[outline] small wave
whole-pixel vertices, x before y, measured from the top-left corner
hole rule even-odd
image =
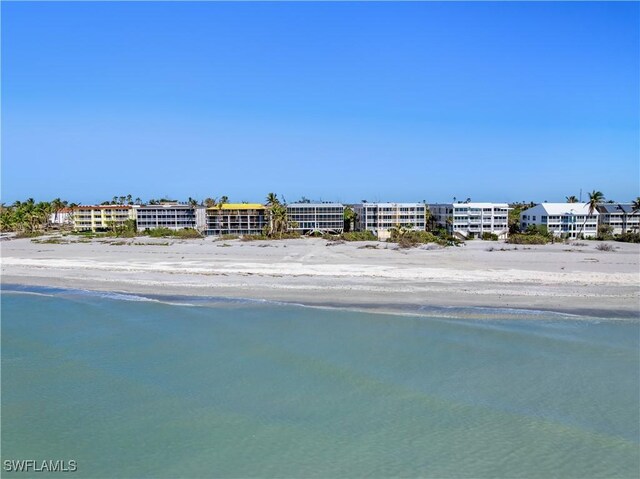
[[[492,319],[506,317],[527,318],[531,317],[549,319],[581,319],[587,317],[582,315],[558,311],[517,308],[504,307],[458,306],[420,306],[418,309],[422,312],[432,315],[451,317],[484,317]]]
[[[55,295],[54,294],[50,294],[33,291],[14,290],[10,289],[8,290],[3,288],[2,292],[16,294],[28,295],[44,297],[55,297]]]

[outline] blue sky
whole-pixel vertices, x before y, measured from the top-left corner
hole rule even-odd
[[[343,201],[446,201],[470,197],[475,201],[563,201],[565,196],[598,189],[617,201],[626,201],[640,195],[639,3],[290,3],[140,2],[34,3],[2,2],[2,200],[63,198],[89,204],[129,193],[144,198],[167,196],[179,199],[229,196],[232,201],[260,201],[272,190],[291,201],[301,198]]]

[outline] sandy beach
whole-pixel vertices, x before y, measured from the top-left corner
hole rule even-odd
[[[596,241],[538,246],[509,245],[502,242],[470,241],[460,247],[442,247],[427,245],[412,249],[399,249],[394,244],[378,242],[341,243],[309,238],[294,240],[270,241],[213,240],[209,238],[192,240],[138,238],[88,240],[70,235],[59,239],[61,244],[47,243],[47,237],[1,241],[2,283],[76,288],[146,294],[208,296],[272,300],[317,305],[345,306],[390,311],[400,311],[421,306],[448,307],[491,307],[548,310],[604,317],[640,317],[640,244],[612,243],[615,251],[598,251]]]

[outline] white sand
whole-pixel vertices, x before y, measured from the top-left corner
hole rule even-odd
[[[61,239],[67,244],[46,244],[20,239],[1,242],[2,282],[142,293],[199,295],[266,299],[312,304],[328,304],[375,308],[385,310],[401,310],[408,306],[473,306],[523,308],[564,311],[603,316],[640,317],[640,245],[609,243],[617,249],[612,252],[596,251],[597,242],[583,241],[584,246],[561,244],[527,247],[475,240],[461,247],[439,248],[433,245],[401,251],[392,244],[368,242],[333,244],[321,239],[245,242],[241,241],[185,240],[139,238],[127,240],[95,240],[84,243],[73,235]],[[365,245],[378,247],[366,250]]]

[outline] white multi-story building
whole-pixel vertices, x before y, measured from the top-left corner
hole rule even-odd
[[[344,226],[344,205],[337,203],[295,203],[287,205],[287,212],[288,220],[295,223],[293,230],[305,234],[317,232],[338,234],[343,232]]]
[[[599,213],[599,224],[611,226],[613,234],[621,234],[627,232],[640,232],[640,210],[634,211],[632,204],[617,204],[602,204],[597,207]]]
[[[380,239],[385,239],[389,238],[392,228],[400,226],[410,227],[415,230],[425,231],[425,219],[426,205],[423,203],[362,203],[351,206],[356,214],[356,229],[363,231],[368,230],[374,233]]]
[[[194,206],[172,202],[168,202],[157,205],[148,205],[137,208],[136,217],[138,231],[143,231],[148,229],[165,228],[174,230],[178,230],[190,228],[202,231],[206,228],[206,208],[203,206]]]
[[[598,219],[599,213],[597,210],[589,214],[589,205],[585,203],[542,203],[523,211],[520,215],[520,229],[524,232],[530,225],[545,226],[548,232],[552,233],[556,236],[572,239],[578,238],[581,234],[584,238],[597,236]]]
[[[49,215],[49,223],[55,227],[62,228],[68,226],[73,228],[73,210],[70,208],[63,208]]]
[[[483,233],[489,233],[497,235],[499,239],[506,239],[508,235],[508,215],[509,207],[507,203],[446,203],[442,204],[429,204],[432,221],[437,225],[446,229],[448,233],[464,239],[468,238],[481,237]]]

